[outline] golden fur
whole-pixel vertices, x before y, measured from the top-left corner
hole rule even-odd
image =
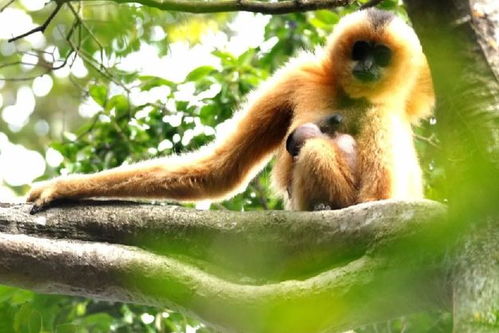
[[[347,15],[336,27],[325,48],[317,54],[305,54],[291,61],[258,90],[249,96],[247,105],[234,118],[233,132],[198,152],[181,156],[175,156],[158,159],[88,175],[76,175],[58,178],[36,185],[29,195],[28,201],[34,202],[36,207],[43,207],[55,199],[93,197],[131,197],[164,198],[189,201],[209,199],[216,200],[226,198],[241,190],[275,152],[277,157],[273,175],[275,187],[285,197],[291,192],[290,205],[292,209],[309,210],[318,202],[333,203],[332,208],[339,208],[361,202],[390,198],[413,199],[421,198],[423,194],[421,172],[413,144],[411,124],[430,114],[434,100],[432,84],[429,70],[419,42],[413,30],[397,17],[383,21],[375,18],[384,12],[370,9]],[[286,136],[296,127],[307,122],[316,122],[333,113],[342,114],[344,132],[354,136],[357,145],[358,167],[350,168],[344,156],[333,141],[326,138],[308,139],[294,160],[285,149]],[[356,40],[371,40],[387,45],[393,52],[393,62],[382,70],[381,79],[367,84],[352,77],[353,62],[351,58],[352,45]]]

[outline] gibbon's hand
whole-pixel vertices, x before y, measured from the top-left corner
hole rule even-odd
[[[35,214],[45,209],[55,200],[62,198],[61,194],[58,190],[59,184],[62,180],[56,179],[52,180],[46,181],[34,184],[28,195],[27,202],[32,202],[33,204],[29,214]]]

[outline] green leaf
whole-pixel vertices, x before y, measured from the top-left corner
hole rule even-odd
[[[392,10],[398,7],[398,1],[396,0],[383,0],[379,6],[379,8],[381,8],[387,10]]]
[[[188,109],[189,102],[187,101],[176,101],[176,109],[179,111],[186,111],[187,107]]]
[[[109,101],[106,106],[106,110],[110,110],[115,107],[116,112],[116,116],[119,116],[129,111],[129,102],[127,98],[123,95],[114,95]]]
[[[93,329],[100,330],[104,331],[109,329],[109,326],[113,323],[114,319],[113,317],[106,313],[97,313],[95,314],[89,315],[81,319],[81,324],[85,324],[83,325],[87,327],[92,327]]]
[[[234,55],[231,54],[231,53],[218,50],[216,50],[212,52],[213,55],[221,59],[224,67],[226,66],[234,63],[235,59]]]
[[[32,310],[29,319],[29,332],[32,333],[40,333],[42,330],[42,318],[41,314],[37,311],[36,310]]]
[[[171,88],[175,87],[176,85],[173,81],[167,80],[159,77],[151,76],[140,76],[139,79],[143,81],[145,81],[144,82],[141,87],[142,92],[143,91],[147,91],[155,87],[163,86],[167,86]]]
[[[238,64],[241,65],[249,65],[254,57],[256,53],[256,49],[252,48],[250,48],[239,56],[238,59]]]
[[[316,18],[325,23],[332,25],[336,24],[339,20],[339,16],[335,13],[329,10],[318,10],[320,11],[316,11],[315,14]]]
[[[186,81],[197,81],[216,70],[215,69],[215,68],[211,66],[202,66],[195,69],[188,74],[185,80]]]
[[[208,105],[202,107],[200,111],[200,116],[201,122],[205,125],[209,125],[213,126],[215,125],[216,115],[215,110],[216,112],[216,106],[212,104],[208,104]]]
[[[79,325],[69,324],[61,324],[56,327],[55,333],[77,333],[79,330]]]
[[[95,85],[90,87],[89,92],[90,95],[95,102],[104,107],[106,103],[107,99],[107,89],[105,86],[99,85]]]
[[[32,313],[32,305],[29,303],[24,303],[20,308],[15,314],[14,323],[14,327],[17,332],[26,333],[31,333],[29,327],[29,323],[30,317]]]
[[[329,24],[326,23],[319,19],[315,17],[313,17],[309,19],[309,23],[316,28],[320,29],[325,30],[329,27]]]

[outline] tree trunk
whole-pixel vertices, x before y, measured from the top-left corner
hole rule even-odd
[[[445,166],[448,180],[449,213],[452,227],[448,232],[457,238],[456,254],[456,264],[453,274],[453,293],[454,331],[475,333],[499,331],[499,234],[497,230],[499,222],[497,203],[499,196],[498,168],[499,152],[498,116],[499,112],[499,47],[496,40],[499,35],[499,3],[495,0],[405,0],[411,18],[428,57],[435,84],[436,94],[438,98],[436,114],[443,151],[441,158]]]

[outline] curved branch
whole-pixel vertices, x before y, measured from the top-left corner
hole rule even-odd
[[[245,278],[266,279],[272,281],[285,278],[295,278],[345,262],[345,258],[358,258],[381,240],[411,234],[443,215],[444,209],[442,205],[428,200],[410,202],[387,200],[354,206],[341,210],[317,212],[266,211],[262,212],[200,211],[180,207],[142,204],[128,202],[88,201],[81,203],[66,203],[60,208],[54,208],[34,216],[30,215],[27,210],[28,205],[12,205],[0,210],[0,232],[33,235],[52,238],[67,238],[88,241],[95,241],[137,246],[159,253],[187,257],[192,261],[208,262],[231,272],[226,278],[236,278],[241,275]]]
[[[442,266],[435,265],[434,257],[428,261],[427,248],[416,246],[412,236],[427,231],[445,216],[445,207],[430,201],[410,202],[384,201],[354,206],[343,210],[322,212],[290,212],[278,211],[241,213],[225,211],[197,211],[178,207],[109,202],[86,202],[53,209],[35,216],[29,215],[29,205],[0,205],[0,282],[44,292],[88,296],[100,299],[164,306],[190,313],[220,330],[232,332],[311,332],[322,331],[339,332],[369,323],[424,309],[449,307],[449,289]]]
[[[329,9],[337,7],[344,6],[351,4],[353,0],[291,0],[275,2],[270,2],[247,0],[222,0],[210,1],[188,0],[111,0],[117,3],[134,3],[167,11],[177,11],[193,13],[205,13],[226,12],[243,11],[266,14],[284,14],[296,12],[302,12],[323,9]],[[85,2],[91,2],[96,0],[82,0]]]

